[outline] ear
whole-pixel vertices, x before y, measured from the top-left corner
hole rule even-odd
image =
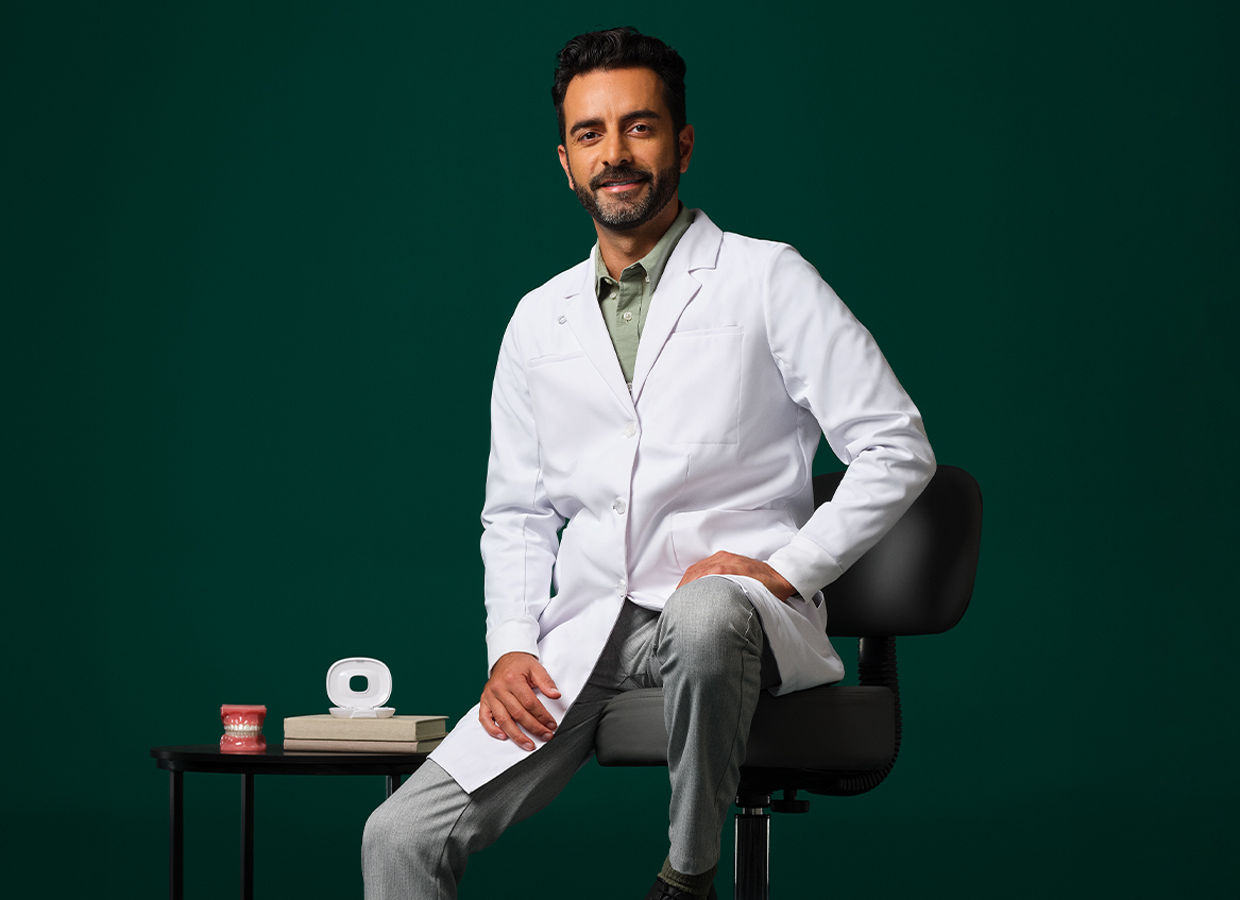
[[[574,191],[576,190],[572,174],[570,168],[566,149],[565,145],[561,144],[557,148],[560,163],[566,175],[570,189]]]
[[[695,133],[692,125],[686,125],[681,131],[678,137],[678,145],[680,153],[680,173],[685,173],[688,169],[694,147]]]

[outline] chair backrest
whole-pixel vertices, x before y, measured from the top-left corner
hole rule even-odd
[[[967,471],[953,466],[939,466],[930,483],[892,530],[825,591],[830,635],[868,637],[940,633],[954,626],[964,614],[971,596],[980,548],[982,502],[978,484]],[[836,472],[814,478],[815,501],[820,504],[830,499],[844,474]]]

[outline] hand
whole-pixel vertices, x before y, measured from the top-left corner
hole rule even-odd
[[[503,655],[496,663],[482,693],[479,712],[480,723],[491,736],[499,740],[511,739],[524,750],[533,750],[535,746],[527,735],[536,735],[544,740],[550,740],[558,724],[535,696],[535,689],[551,699],[558,699],[561,695],[554,682],[535,656],[528,653],[515,651]]]
[[[714,574],[731,574],[751,577],[759,581],[779,599],[785,601],[796,592],[796,588],[765,562],[724,551],[720,551],[688,567],[677,588],[704,576]]]

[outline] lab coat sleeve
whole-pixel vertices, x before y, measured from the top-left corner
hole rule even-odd
[[[792,400],[815,418],[833,452],[848,468],[832,499],[818,508],[790,542],[765,560],[807,599],[836,579],[895,524],[932,477],[936,464],[918,410],[900,384],[874,340],[812,266],[790,247],[781,247],[767,268],[763,287],[767,333],[771,350]]]
[[[553,569],[559,545],[558,532],[565,522],[549,501],[541,477],[538,442],[524,368],[525,357],[520,348],[514,318],[504,336],[494,378],[491,405],[491,441],[482,524],[481,550],[485,568],[484,584],[488,673],[502,655],[518,650],[538,656],[539,616],[550,596]]]

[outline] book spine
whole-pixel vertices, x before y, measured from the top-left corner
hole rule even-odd
[[[284,742],[284,750],[299,751],[373,753],[428,753],[442,742],[442,738],[418,741],[322,740],[290,739],[286,738]]]
[[[286,718],[284,722],[284,734],[286,738],[306,740],[359,740],[420,741],[436,739],[446,735],[446,720],[442,719],[413,723],[390,720],[361,719],[337,720],[319,718],[308,721]]]

